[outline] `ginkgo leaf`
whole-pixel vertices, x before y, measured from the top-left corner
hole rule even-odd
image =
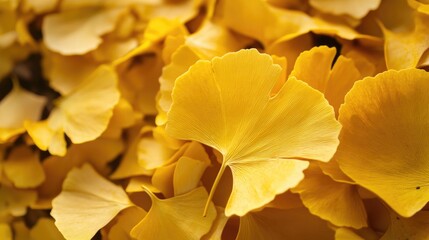
[[[293,76],[300,80],[304,81],[314,88],[318,90],[323,93],[325,92],[327,83],[328,83],[331,71],[331,68],[336,52],[335,48],[331,48],[324,46],[315,47],[310,50],[301,53],[296,60],[293,71],[291,72],[291,76]]]
[[[167,163],[169,158],[173,155],[174,151],[152,137],[143,137],[139,142],[137,147],[137,151],[138,163],[144,168],[150,170],[161,167]]]
[[[55,156],[51,156],[45,159],[42,164],[47,179],[37,188],[38,196],[37,206],[32,206],[43,209],[48,209],[52,208],[51,202],[61,191],[63,183],[69,171],[75,167],[79,167],[86,163],[90,163],[98,172],[106,175],[111,172],[108,163],[118,156],[122,152],[124,147],[122,142],[118,140],[112,140],[99,138],[97,140],[82,144],[72,145],[68,150],[66,156],[62,157]]]
[[[183,157],[178,160],[174,173],[173,180],[174,195],[177,196],[188,192],[196,188],[205,170],[210,164],[210,162],[205,161],[197,159],[193,159],[188,157]]]
[[[63,191],[53,201],[51,214],[55,220],[55,224],[66,239],[74,239],[78,240],[91,239],[96,233],[100,229],[112,220],[120,211],[133,205],[125,192],[121,187],[117,186],[100,176],[90,165],[86,164],[80,169],[76,168],[71,170],[63,184]]]
[[[41,96],[36,95],[25,90],[19,86],[17,82],[15,82],[12,90],[5,98],[1,100],[0,105],[0,116],[8,116],[6,117],[0,117],[0,143],[4,143],[12,137],[24,132],[25,132],[24,121],[28,120],[37,121],[41,116],[42,111],[46,103],[46,98]]]
[[[31,229],[29,233],[31,240],[61,240],[65,239],[56,227],[53,220],[50,218],[40,218],[37,222],[35,226]]]
[[[211,61],[200,60],[190,70],[177,79],[173,91],[173,104],[168,114],[166,132],[179,139],[194,140],[215,148],[223,154],[223,162],[217,178],[213,185],[209,199],[211,198],[224,171],[227,166],[231,169],[234,180],[232,192],[226,208],[226,215],[242,215],[271,201],[275,196],[298,184],[303,178],[303,171],[309,163],[298,159],[311,159],[328,162],[337,148],[340,125],[335,119],[334,111],[321,94],[304,83],[293,78],[289,79],[275,97],[270,97],[272,89],[278,81],[281,71],[280,66],[274,64],[270,56],[260,53],[254,49],[227,54],[220,58],[216,57]]]
[[[197,187],[205,170],[210,164],[210,160],[202,145],[197,142],[191,142],[183,145],[172,157],[169,161],[171,164],[156,169],[152,179],[152,182],[154,186],[160,189],[164,196],[169,197],[180,195],[192,190]]]
[[[335,48],[329,48],[325,46],[321,46],[319,47],[314,47],[307,51],[302,52],[297,59],[291,75],[307,83],[314,88],[325,94],[325,97],[334,108],[337,116],[340,105],[344,102],[344,97],[348,91],[352,88],[354,82],[361,79],[363,77],[359,71],[355,66],[354,61],[343,56],[338,57],[334,65],[334,59],[336,52]]]
[[[339,120],[343,127],[341,134],[338,150],[334,157],[338,162],[343,171],[358,184],[375,193],[397,212],[401,215],[407,217],[411,216],[421,209],[429,200],[429,167],[426,154],[429,150],[425,142],[429,135],[428,123],[429,119],[429,98],[427,94],[429,90],[429,74],[422,70],[409,69],[400,71],[390,70],[373,77],[369,77],[355,83],[354,87],[346,96],[345,104],[340,108]]]
[[[40,14],[48,12],[55,10],[55,7],[57,3],[57,0],[46,0],[42,1],[32,0],[28,0],[23,3],[24,5],[25,3],[26,7],[27,7],[34,11],[35,13]]]
[[[310,0],[309,2],[311,6],[321,11],[337,15],[341,15],[346,14],[355,18],[359,19],[365,16],[369,11],[374,10],[379,6],[381,0],[365,0],[357,2],[352,0]]]
[[[67,56],[62,55],[51,51],[45,50],[42,65],[43,63],[44,73],[49,81],[49,85],[54,89],[63,95],[67,95],[80,85],[83,80],[97,68],[97,63],[93,59],[86,55],[82,56],[77,55]],[[76,71],[77,68],[80,71]]]
[[[102,42],[101,36],[112,31],[113,31],[118,18],[124,12],[125,8],[113,8],[109,9],[99,8],[88,8],[84,9],[71,10],[49,15],[44,18],[43,27],[44,42],[49,49],[64,55],[81,55],[97,48]]]
[[[380,239],[379,235],[376,232],[369,228],[363,228],[358,230],[347,228],[337,228],[335,232],[335,240],[378,240]]]
[[[341,226],[352,227],[358,229],[367,226],[367,217],[365,208],[357,190],[357,186],[344,183],[336,182],[328,176],[324,174],[317,165],[311,165],[305,172],[305,178],[298,186],[292,189],[293,192],[299,193],[303,203],[309,210],[313,214],[318,216],[323,219],[328,221],[337,226]]]
[[[17,221],[13,223],[12,224],[13,229],[14,233],[14,240],[26,240],[30,239],[29,233],[30,235],[30,230],[22,220],[21,221]]]
[[[384,235],[379,240],[402,239],[408,239],[412,240],[429,239],[429,233],[427,230],[429,226],[429,211],[422,211],[417,213],[410,218],[404,218],[398,215],[391,211],[390,212],[390,224],[387,230]]]
[[[116,85],[117,83],[117,76],[112,67],[102,65],[86,79],[74,90],[67,95],[57,100],[57,106],[51,113],[47,120],[39,122],[26,122],[25,127],[37,146],[43,150],[48,150],[54,155],[64,156],[66,152],[65,146],[64,133],[70,138],[73,143],[82,143],[90,141],[100,136],[107,127],[113,113],[113,109],[119,100],[120,95]]]
[[[102,137],[113,139],[120,139],[122,135],[124,129],[134,126],[138,121],[142,119],[143,114],[135,111],[133,107],[128,101],[121,97],[117,104],[115,106],[113,110],[113,114],[106,129],[101,136]]]
[[[131,232],[131,236],[137,239],[145,239],[149,240],[154,239],[167,239],[176,240],[189,239],[199,239],[210,230],[212,224],[216,217],[216,210],[212,202],[210,204],[207,215],[204,218],[201,213],[208,198],[208,194],[204,188],[201,187],[185,194],[166,199],[159,199],[149,191],[146,191],[151,198],[152,202],[151,208],[143,220],[134,227]]]
[[[30,148],[23,146],[13,149],[8,157],[4,163],[4,171],[6,176],[16,187],[21,188],[30,188],[35,187],[41,184],[45,179],[45,174],[40,161],[37,153],[32,152]]]
[[[181,37],[177,36],[173,41],[170,37],[169,43],[164,50],[163,54],[171,53],[169,61],[163,69],[163,73],[159,80],[160,82],[160,92],[158,96],[158,106],[159,112],[156,121],[158,125],[164,125],[166,121],[166,112],[168,112],[172,104],[171,93],[174,85],[174,81],[182,74],[186,72],[197,60],[204,59],[210,59],[215,56],[220,56],[231,51],[235,51],[244,46],[249,41],[241,41],[243,38],[236,34],[234,34],[223,26],[213,22],[207,21],[197,32],[187,37],[183,36]],[[174,51],[170,48],[177,47]]]
[[[140,140],[141,128],[138,126],[132,130],[129,137],[130,141],[118,167],[112,174],[109,178],[116,179],[120,179],[129,177],[134,176],[138,176],[142,175],[151,176],[154,172],[154,170],[145,169],[142,165],[139,164],[137,154],[138,150],[138,144]]]
[[[5,216],[10,215],[18,217],[23,216],[27,213],[27,208],[36,201],[37,197],[37,192],[30,190],[25,190],[17,189],[4,185],[6,184],[0,184],[0,216]]]
[[[116,219],[116,223],[110,228],[108,235],[108,239],[111,240],[132,240],[130,233],[133,227],[137,224],[144,218],[147,213],[142,209],[138,207],[131,207],[124,210],[120,213],[118,215]]]
[[[216,207],[217,213],[217,215],[215,221],[214,221],[211,229],[210,232],[209,232],[200,239],[204,240],[221,240],[222,238],[222,234],[226,224],[229,218],[225,216],[224,211],[224,209],[220,207]]]
[[[285,210],[281,209],[266,208],[261,211],[256,212],[252,212],[240,218],[240,225],[238,234],[236,240],[250,240],[273,239],[317,239],[326,240],[333,239],[334,233],[323,220],[309,213],[306,208],[297,208]]]
[[[14,239],[12,237],[12,230],[9,225],[10,224],[4,223],[0,223],[0,239],[6,240],[10,240]]]
[[[232,2],[227,0],[219,1],[219,8],[222,13],[221,21],[227,26],[236,31],[244,35],[257,39],[265,45],[269,45],[283,36],[283,40],[290,39],[309,32],[314,25],[310,17],[302,12],[271,7],[266,1],[260,0],[237,0]]]
[[[160,189],[159,191],[155,186],[152,185],[151,178],[147,176],[139,176],[141,177],[136,177],[130,178],[130,180],[126,188],[126,192],[141,192],[145,190],[141,187],[143,186],[147,189],[154,193],[160,193]]]
[[[424,53],[429,47],[429,36],[425,34],[428,30],[428,26],[429,16],[416,15],[414,19],[414,25],[412,29],[406,29],[409,31],[394,32],[383,26],[382,29],[384,34],[385,42],[384,46],[385,54],[386,64],[389,69],[395,69],[397,70],[416,67],[420,59]]]

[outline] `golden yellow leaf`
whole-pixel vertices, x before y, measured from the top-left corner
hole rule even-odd
[[[98,65],[96,61],[87,55],[79,55],[65,56],[48,50],[44,50],[44,57],[42,62],[45,75],[49,81],[50,88],[51,87],[62,95],[66,95],[76,89],[82,81],[96,69]],[[77,68],[80,71],[76,71]]]
[[[141,176],[137,177],[132,177],[129,182],[126,188],[126,191],[129,192],[140,192],[144,191],[144,188],[141,187],[143,186],[147,189],[154,193],[160,193],[160,190],[159,190],[152,184],[151,179],[149,176]]]
[[[381,233],[380,232],[368,227],[364,227],[366,228],[357,229],[349,228],[337,228],[335,234],[335,240],[364,240],[378,240],[380,239]]]
[[[108,233],[107,239],[110,240],[133,240],[133,239],[130,234],[131,231],[133,227],[137,224],[145,217],[147,213],[142,209],[138,207],[131,207],[126,209],[119,213],[116,219],[116,223],[111,227]]]
[[[42,183],[45,179],[45,174],[40,161],[37,153],[32,151],[31,149],[25,146],[21,146],[12,149],[8,158],[4,161],[3,166],[5,174],[9,180],[13,183],[15,187],[20,188],[31,188],[36,187]]]
[[[208,194],[204,188],[200,187],[188,193],[171,198],[165,199],[160,199],[147,190],[146,191],[151,198],[152,202],[151,208],[143,220],[134,227],[131,232],[131,236],[137,239],[145,239],[149,240],[154,239],[169,239],[173,240],[192,239],[199,239],[210,230],[212,224],[216,217],[216,210],[212,202],[210,205],[207,216],[203,217],[201,213],[208,198]]]
[[[152,181],[154,186],[161,190],[161,191],[165,197],[170,197],[179,195],[194,189],[199,183],[201,177],[208,165],[210,165],[210,160],[202,145],[196,142],[191,142],[183,145],[168,161],[170,164],[163,167],[157,168],[153,176]]]
[[[390,212],[390,225],[386,232],[379,240],[403,239],[416,240],[425,239],[429,239],[429,233],[427,230],[429,226],[429,211],[420,211],[410,218],[404,218],[400,216],[393,212]]]
[[[309,16],[302,12],[276,8],[269,5],[266,1],[258,0],[240,0],[232,1],[224,0],[219,2],[219,11],[221,11],[221,21],[232,29],[240,33],[258,40],[267,46],[283,37],[282,41],[289,40],[301,35],[309,32],[313,26],[313,22]]]
[[[8,215],[9,214],[16,217],[23,216],[27,213],[27,207],[34,203],[37,198],[37,193],[32,190],[22,190],[13,188],[5,185],[6,184],[0,184],[0,216]]]
[[[113,113],[113,109],[119,100],[119,92],[116,85],[117,81],[117,76],[112,67],[102,65],[79,85],[75,90],[57,100],[57,106],[51,113],[47,120],[40,122],[26,122],[25,127],[35,143],[41,150],[48,150],[55,155],[64,156],[66,152],[65,146],[64,133],[70,138],[73,143],[82,143],[90,141],[100,136],[107,127]]]
[[[55,220],[55,224],[66,239],[77,239],[75,240],[91,239],[96,233],[100,229],[112,220],[120,211],[133,205],[124,190],[120,187],[115,185],[102,177],[89,165],[85,164],[81,169],[76,168],[71,170],[67,176],[63,184],[63,191],[53,201],[51,214]]]
[[[358,229],[367,226],[367,216],[365,208],[357,190],[357,186],[345,183],[336,182],[331,178],[323,173],[318,166],[312,164],[308,169],[304,171],[305,177],[292,191],[299,193],[303,203],[309,210],[313,214],[323,219],[328,221],[337,226],[341,226],[350,227]]]
[[[28,8],[27,11],[33,10],[35,13],[40,14],[49,12],[55,10],[55,8],[58,2],[58,0],[41,0],[43,1],[37,0],[26,0],[21,3],[25,6],[20,6],[24,8]]]
[[[325,92],[327,83],[328,83],[331,71],[331,68],[336,52],[335,48],[331,48],[324,46],[315,47],[310,50],[302,52],[297,59],[293,70],[290,74],[300,80],[304,81],[314,88],[318,90],[323,93]]]
[[[429,35],[425,34],[428,31],[429,17],[421,14],[414,17],[414,26],[406,31],[396,32],[390,30],[383,26],[382,28],[385,39],[385,43],[384,47],[386,63],[388,69],[394,69],[398,70],[403,69],[416,67],[423,54],[429,47]]]
[[[103,137],[113,139],[120,139],[122,135],[124,129],[131,127],[141,120],[142,120],[143,114],[136,112],[131,104],[125,98],[121,97],[118,102],[115,106],[113,110],[113,114],[110,120],[107,128],[100,137]]]
[[[424,206],[429,200],[429,180],[427,158],[428,149],[424,141],[429,135],[428,121],[429,117],[428,105],[429,101],[427,93],[429,89],[429,74],[425,71],[414,69],[408,69],[399,71],[391,70],[373,77],[369,77],[357,82],[346,97],[345,103],[340,109],[339,120],[343,126],[340,143],[335,158],[344,172],[358,184],[375,193],[399,214],[406,217],[412,216]]]
[[[19,134],[25,132],[24,121],[30,120],[34,121],[38,120],[41,116],[44,107],[46,103],[46,98],[29,92],[21,88],[16,81],[12,90],[0,103],[0,116],[8,116],[6,117],[0,117],[0,143],[4,143],[10,139],[10,138]]]
[[[110,178],[115,179],[121,179],[130,177],[143,175],[150,176],[154,173],[154,170],[145,169],[144,167],[139,164],[137,155],[138,151],[138,144],[140,140],[141,129],[140,125],[135,128],[133,128],[129,136],[127,137],[131,140],[127,144],[126,150],[117,169],[113,172]]]
[[[112,31],[113,31],[118,18],[124,13],[125,8],[113,8],[109,9],[99,8],[88,8],[84,9],[71,10],[47,15],[44,19],[43,24],[43,28],[44,41],[46,45],[50,50],[66,55],[81,55],[97,48],[102,42],[101,36]]]
[[[17,221],[12,223],[14,234],[14,240],[26,240],[30,239],[30,229],[26,226],[25,222],[21,220],[22,221]]]
[[[266,208],[261,211],[255,212],[251,212],[240,218],[240,225],[238,235],[236,240],[249,240],[272,239],[312,239],[329,240],[334,239],[334,231],[329,228],[326,222],[308,212],[307,208],[297,208],[285,210],[281,209]]]
[[[204,172],[206,168],[210,165],[210,161],[203,161],[206,159],[194,159],[187,157],[182,157],[177,161],[173,179],[174,195],[177,196],[189,192],[197,187]]]
[[[10,240],[14,239],[12,237],[12,230],[9,225],[10,224],[4,223],[0,223],[0,239],[6,240]]]
[[[137,148],[137,153],[138,163],[144,168],[150,170],[166,165],[168,162],[169,158],[173,155],[174,151],[152,137],[143,137],[139,142]]]
[[[310,0],[309,2],[311,6],[323,12],[330,13],[336,15],[341,15],[345,14],[357,19],[363,18],[369,11],[374,10],[379,6],[381,0],[365,0],[357,2],[352,0]]]
[[[225,225],[226,225],[229,218],[225,216],[224,211],[225,213],[224,209],[220,207],[216,207],[217,215],[215,220],[213,223],[211,230],[207,234],[202,237],[202,240],[220,240],[222,239],[222,235]]]
[[[270,97],[272,89],[278,81],[282,68],[274,64],[270,56],[260,53],[254,49],[227,54],[220,58],[215,58],[211,61],[199,61],[186,73],[177,79],[173,92],[173,104],[169,113],[166,132],[177,138],[197,141],[217,149],[223,156],[222,167],[212,188],[210,200],[227,165],[231,169],[234,180],[233,189],[226,208],[226,216],[234,214],[242,216],[251,210],[258,208],[271,201],[275,196],[298,184],[303,178],[303,171],[309,164],[301,159],[312,159],[327,162],[334,153],[338,143],[339,124],[335,119],[333,110],[321,94],[304,83],[293,78],[289,79],[276,96]]]
[[[52,156],[49,157],[43,161],[43,169],[47,179],[37,188],[38,196],[38,201],[35,207],[43,209],[47,209],[51,208],[51,201],[61,192],[62,184],[68,173],[72,168],[81,166],[85,163],[89,163],[100,173],[107,175],[111,171],[107,164],[119,155],[124,149],[123,143],[119,140],[113,140],[100,138],[96,140],[84,144],[72,145],[64,157]]]
[[[40,218],[37,222],[35,226],[30,230],[30,236],[31,240],[61,240],[65,239],[61,233],[59,231],[55,225],[53,220],[49,218]]]

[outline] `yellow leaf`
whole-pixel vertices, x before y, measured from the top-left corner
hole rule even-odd
[[[61,240],[65,239],[59,231],[55,225],[53,220],[49,218],[40,218],[37,222],[35,226],[30,230],[30,234],[31,240]]]
[[[24,125],[24,121],[30,120],[34,121],[38,120],[41,116],[42,111],[46,103],[45,97],[38,96],[23,89],[15,82],[12,90],[0,103],[0,116],[8,116],[6,117],[0,117],[0,143],[4,143],[12,137],[24,132],[25,130]]]
[[[209,233],[208,233],[202,237],[202,240],[221,240],[222,238],[223,231],[225,226],[226,225],[229,218],[225,216],[224,212],[225,212],[223,208],[219,207],[216,207],[217,213],[216,219],[215,220]]]
[[[179,139],[194,140],[215,148],[223,154],[223,164],[213,185],[209,199],[211,199],[219,181],[226,167],[230,167],[234,180],[232,192],[226,208],[226,216],[234,214],[242,216],[251,210],[258,208],[271,201],[275,196],[298,184],[303,178],[303,170],[308,167],[308,162],[299,159],[312,159],[326,162],[330,160],[338,144],[339,124],[335,119],[334,112],[322,95],[304,83],[292,78],[288,80],[276,96],[270,97],[272,89],[278,81],[282,68],[274,64],[269,56],[252,49],[227,54],[220,58],[215,58],[211,61],[199,61],[187,72],[177,79],[173,92],[173,104],[169,113],[166,132]]]
[[[28,228],[23,220],[19,221],[16,221],[12,223],[14,234],[14,240],[26,240],[30,239],[30,229]]]
[[[85,9],[71,10],[48,15],[44,19],[42,28],[44,37],[44,41],[46,45],[50,50],[66,55],[81,55],[97,48],[102,42],[101,36],[114,30],[115,25],[120,15],[124,13],[125,8],[114,8],[110,9],[96,8],[89,8]]]
[[[256,212],[252,212],[240,218],[240,225],[238,235],[236,240],[249,240],[272,239],[311,239],[330,240],[334,238],[334,233],[323,220],[309,213],[306,208],[297,208],[285,210],[268,208],[266,208],[261,211]]]
[[[129,192],[140,192],[144,191],[144,188],[141,187],[143,186],[151,191],[151,192],[156,193],[160,193],[160,189],[159,191],[155,186],[152,185],[151,178],[147,176],[141,176],[137,177],[132,177],[129,182],[126,188],[126,191]]]
[[[167,197],[171,197],[188,191],[193,189],[197,186],[202,175],[207,166],[210,164],[210,160],[202,145],[196,142],[191,142],[183,145],[168,161],[170,164],[156,169],[151,182]]]
[[[309,210],[313,214],[323,219],[328,221],[337,226],[341,226],[352,227],[358,229],[367,226],[367,216],[365,208],[357,190],[357,186],[344,183],[336,182],[328,176],[324,174],[317,165],[311,165],[305,172],[305,178],[298,186],[292,189],[293,192],[299,193],[303,203]]]
[[[138,151],[138,145],[140,138],[141,127],[137,126],[139,127],[133,128],[128,138],[131,141],[127,144],[127,148],[124,154],[118,167],[112,174],[109,178],[115,179],[119,179],[142,175],[150,176],[153,174],[154,170],[145,169],[144,167],[139,164],[137,155]]]
[[[429,112],[427,107],[429,103],[429,98],[427,94],[429,90],[429,74],[425,71],[414,69],[408,69],[399,71],[391,70],[373,77],[369,77],[357,82],[346,97],[345,103],[340,109],[339,120],[343,126],[340,143],[335,158],[344,172],[358,184],[375,193],[399,214],[406,217],[412,216],[424,206],[429,200],[429,167],[426,154],[429,150],[425,142],[429,135]]]
[[[329,80],[332,65],[336,52],[335,48],[329,48],[325,46],[315,47],[310,50],[302,52],[297,59],[293,70],[290,74],[300,80],[304,81],[314,88],[318,90],[323,93],[325,92],[326,86]]]
[[[189,192],[197,187],[204,172],[206,168],[210,165],[210,161],[203,161],[203,159],[194,159],[187,157],[183,157],[178,160],[174,173],[173,179],[174,195],[177,196]]]
[[[163,68],[161,77],[159,78],[160,86],[160,90],[157,103],[160,114],[157,117],[157,125],[164,125],[166,121],[166,114],[171,107],[172,101],[171,94],[173,89],[174,83],[177,78],[188,70],[191,65],[193,65],[196,61],[201,59],[201,57],[185,44],[172,53],[171,62]]]
[[[139,142],[137,147],[137,151],[138,163],[144,168],[150,170],[161,167],[168,163],[169,158],[173,155],[174,151],[156,140],[155,138],[151,137],[143,137]]]
[[[24,6],[32,10],[34,10],[34,12],[38,14],[42,14],[47,12],[54,11],[56,6],[58,2],[58,0],[41,0],[43,1],[35,0],[27,0],[22,2]]]
[[[185,45],[191,48],[195,51],[202,57],[209,59],[216,56],[220,56],[232,51],[236,51],[246,46],[246,44],[250,44],[250,39],[245,38],[233,32],[221,24],[214,21],[205,21],[198,31],[188,36],[185,41]]]
[[[82,144],[72,145],[64,157],[52,156],[49,157],[43,161],[43,169],[47,179],[37,188],[38,194],[38,201],[35,207],[43,209],[47,209],[51,208],[51,201],[61,192],[62,184],[68,173],[73,167],[79,167],[86,163],[90,163],[99,172],[106,175],[111,171],[107,164],[119,155],[124,149],[123,143],[119,140],[112,140],[99,138],[97,140]]]
[[[337,161],[335,158],[332,158],[329,162],[325,163],[320,162],[319,165],[320,169],[321,167],[322,172],[330,177],[334,180],[338,182],[348,183],[351,184],[355,184],[355,182],[341,170]]]
[[[414,24],[413,28],[407,31],[397,32],[392,31],[383,26],[382,27],[385,39],[385,43],[384,47],[386,64],[389,69],[394,69],[398,70],[403,69],[416,67],[423,54],[429,47],[429,36],[425,33],[429,30],[428,26],[429,22],[429,16],[421,15],[417,15],[414,19]]]
[[[379,240],[381,235],[380,232],[376,231],[371,228],[366,227],[366,228],[357,229],[347,228],[337,228],[335,234],[335,240]]]
[[[309,16],[302,12],[276,8],[269,5],[266,1],[258,0],[241,0],[231,1],[226,0],[222,1],[219,1],[219,10],[222,14],[221,22],[230,28],[244,35],[254,38],[258,40],[267,46],[281,38],[284,40],[293,38],[309,32],[313,26],[313,22]]]
[[[130,233],[133,227],[137,224],[145,217],[147,213],[142,209],[138,207],[131,207],[124,210],[118,214],[116,222],[110,229],[108,235],[107,239],[112,240],[132,240]]]
[[[207,200],[208,195],[205,189],[201,187],[182,195],[167,199],[158,199],[157,197],[147,190],[146,192],[150,195],[152,202],[151,208],[143,220],[134,227],[131,232],[131,236],[137,239],[145,239],[149,240],[154,239],[167,239],[172,240],[195,239],[199,239],[210,230],[212,224],[216,217],[216,210],[213,204],[211,202],[206,218],[201,215],[204,208],[204,205]]]
[[[335,240],[374,240],[379,239],[377,238],[364,238],[360,235],[352,230],[353,229],[345,228],[337,228],[335,232]]]
[[[429,226],[429,211],[423,211],[416,213],[413,217],[409,218],[404,218],[399,216],[391,211],[390,214],[390,225],[386,232],[379,240],[403,239],[416,240],[425,239],[429,239],[429,233],[427,230]]]
[[[63,184],[63,191],[53,201],[51,214],[55,220],[55,224],[58,228],[65,238],[78,240],[91,239],[96,233],[100,229],[108,223],[123,209],[133,206],[124,190],[120,187],[115,185],[102,177],[89,165],[85,165],[80,169],[76,168],[70,171],[66,179]]]
[[[9,225],[10,224],[4,223],[0,223],[0,239],[6,240],[10,240],[14,239],[12,237],[12,230]]]
[[[82,56],[76,55],[70,56],[66,56],[46,50],[45,49],[43,56],[43,65],[44,73],[49,81],[49,85],[55,90],[64,95],[68,94],[78,87],[81,82],[97,68],[97,62],[93,60],[93,59],[86,55]],[[80,71],[76,71],[77,68]]]
[[[374,10],[380,5],[381,0],[365,0],[356,2],[352,0],[310,0],[309,2],[311,6],[323,12],[330,13],[336,15],[341,15],[345,14],[357,19],[363,18],[369,11]]]
[[[109,122],[107,129],[103,132],[102,137],[113,139],[120,139],[122,135],[124,129],[131,127],[138,121],[142,120],[143,114],[138,112],[134,111],[133,107],[128,101],[121,97],[119,101],[115,106],[113,110],[113,114]]]
[[[0,216],[3,216],[9,214],[16,217],[23,216],[27,213],[27,207],[34,203],[37,198],[37,193],[32,190],[21,190],[6,186],[5,184],[0,184]]]
[[[110,66],[102,65],[79,85],[75,90],[57,100],[57,106],[51,113],[46,121],[34,123],[30,122],[26,122],[25,127],[37,146],[43,150],[48,150],[55,155],[64,156],[66,152],[66,146],[63,133],[67,134],[73,143],[84,143],[95,139],[100,136],[107,127],[113,113],[113,109],[119,100],[119,92],[116,85],[117,81],[117,75]]]
[[[11,180],[15,187],[20,188],[32,188],[37,186],[41,184],[45,179],[45,174],[41,164],[37,153],[30,150],[32,149],[25,146],[21,146],[19,147],[13,148],[9,156],[4,163],[4,170],[5,174],[9,180]]]

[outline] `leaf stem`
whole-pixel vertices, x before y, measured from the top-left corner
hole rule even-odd
[[[207,214],[208,208],[216,190],[217,186],[218,185],[223,174],[225,170],[227,165],[226,165],[224,161],[223,162],[217,175],[211,189],[205,206],[203,214],[204,218]]]

